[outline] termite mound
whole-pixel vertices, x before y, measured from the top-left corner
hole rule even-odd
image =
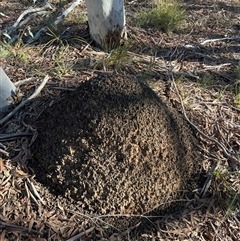
[[[47,186],[56,194],[77,201],[81,208],[91,213],[120,213],[137,214],[147,212],[157,207],[163,209],[183,191],[187,188],[192,176],[196,171],[198,153],[196,141],[186,121],[175,111],[161,100],[150,87],[136,79],[124,76],[101,75],[83,83],[75,91],[66,94],[63,99],[45,110],[36,122],[38,136],[31,149],[38,179]]]

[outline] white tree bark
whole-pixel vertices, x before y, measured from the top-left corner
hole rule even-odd
[[[0,66],[0,118],[1,118],[4,112],[11,103],[11,96],[15,95],[15,91],[16,89],[14,85],[9,78],[5,73],[3,69]]]
[[[115,47],[119,45],[121,39],[126,37],[125,21],[125,17],[124,0],[85,0],[87,8],[88,15],[88,19],[90,34],[91,37],[98,46],[105,50],[110,50]]]

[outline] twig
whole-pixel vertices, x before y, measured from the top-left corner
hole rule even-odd
[[[15,82],[14,85],[16,87],[21,85],[32,80],[34,78],[31,77],[29,78],[28,78]]]
[[[204,184],[200,193],[200,197],[203,198],[209,189],[211,185],[213,177],[213,176],[212,172],[213,174],[219,167],[219,161],[218,161],[216,166],[213,168],[212,169],[212,170],[209,175],[208,175],[206,180]]]
[[[220,41],[233,40],[240,40],[240,36],[236,37],[229,37],[214,39],[208,39],[200,43],[202,45],[204,45],[208,43]]]
[[[19,27],[17,26],[19,26],[21,21],[26,15],[30,13],[34,13],[42,11],[48,8],[52,9],[52,7],[48,1],[45,6],[38,8],[34,8],[26,10],[19,16],[17,20],[13,25],[7,32],[8,35],[10,36],[15,29]]]
[[[35,187],[33,183],[27,178],[27,183],[28,181],[31,190],[35,196],[39,199],[41,203],[45,205],[44,201],[43,201]]]
[[[0,16],[8,18],[10,18],[10,17],[6,15],[2,12],[0,12]]]
[[[106,225],[110,226],[111,227],[119,232],[121,231],[114,226],[100,219],[98,219],[97,215],[96,217],[92,217],[88,215],[78,212],[66,209],[66,211],[67,211],[74,214],[78,215],[82,217],[84,217],[90,220],[97,225],[97,222],[95,221],[100,221],[100,222],[105,224]]]
[[[5,156],[9,157],[9,153],[6,151],[0,148],[0,153],[4,154]]]
[[[50,89],[62,90],[71,91],[75,91],[75,88],[61,87],[50,87]]]
[[[51,12],[49,11],[44,10],[42,11],[35,12],[30,15],[25,19],[21,22],[19,24],[18,28],[19,28],[24,25],[26,24],[31,20],[35,18],[37,17],[35,16],[41,15],[45,15]]]
[[[92,227],[88,229],[87,230],[80,233],[66,240],[67,241],[74,241],[80,238],[85,235],[89,234],[91,232],[96,228],[94,227]]]
[[[5,150],[8,148],[0,142],[0,148],[4,149]]]
[[[48,28],[49,27],[45,26],[41,28],[35,35],[36,36],[34,36],[27,41],[28,44],[33,42],[37,40],[38,38],[39,40],[39,38],[42,34],[44,31],[45,33]]]
[[[218,71],[223,67],[233,65],[230,63],[226,63],[222,64],[213,66],[210,66],[203,64],[203,67],[208,70],[217,69]]]
[[[210,141],[215,143],[219,147],[221,148],[223,152],[225,157],[234,165],[239,164],[240,166],[240,160],[239,160],[233,156],[228,153],[224,145],[220,143],[214,138],[207,135],[202,131],[194,124],[191,122],[186,114],[185,108],[183,104],[183,102],[178,90],[174,79],[173,74],[172,75],[172,82],[179,98],[180,102],[183,112],[183,114],[188,123],[199,133],[205,138]]]
[[[63,12],[61,16],[60,16],[54,21],[52,25],[54,26],[60,23],[74,8],[82,2],[82,0],[76,0],[76,1],[72,3],[72,5]],[[36,36],[34,36],[28,40],[28,43],[31,43],[39,39],[39,38],[42,34],[42,33],[47,31],[48,27],[46,26],[42,27],[35,35]]]
[[[48,75],[46,76],[45,77],[42,82],[32,95],[28,98],[20,103],[17,107],[6,116],[2,119],[0,121],[0,125],[1,125],[7,121],[18,111],[24,106],[27,104],[37,96],[41,91],[46,84],[50,77]]]
[[[23,132],[16,132],[18,133],[6,134],[0,134],[0,141],[7,141],[15,139],[20,137],[33,135],[33,133]]]
[[[39,206],[39,204],[35,197],[32,193],[27,184],[26,183],[25,181],[25,188],[29,199],[30,196],[36,204],[37,205]]]
[[[5,223],[6,222],[0,222],[0,228],[1,226],[7,228],[11,228],[13,230],[18,231],[16,230],[23,231],[29,232],[29,229],[24,227],[19,226]],[[39,234],[42,235],[42,233],[38,231],[34,230],[30,230],[31,233]]]
[[[61,16],[60,16],[54,21],[53,25],[56,25],[60,23],[73,9],[83,1],[81,0],[76,0],[76,1],[72,3],[72,5],[63,12]]]
[[[217,237],[217,240],[223,241],[223,239],[221,239],[221,238],[218,233],[218,232],[212,222],[211,220],[210,223],[210,224],[212,228],[214,231],[214,237]]]

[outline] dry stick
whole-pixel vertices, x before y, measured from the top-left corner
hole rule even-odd
[[[21,26],[25,25],[31,20],[37,16],[40,15],[44,15],[50,13],[50,11],[38,11],[40,12],[35,12],[22,21],[23,22],[18,23],[18,27],[17,25],[16,29],[21,27]],[[14,43],[17,39],[22,38],[18,35],[20,34],[13,35],[15,36],[10,36],[15,29],[12,26],[9,31],[9,33],[5,31],[3,31],[3,35],[7,37],[9,39],[8,44],[10,44]]]
[[[0,121],[0,125],[1,125],[7,121],[18,111],[25,105],[27,104],[38,95],[46,84],[50,77],[48,75],[46,76],[45,77],[42,82],[32,95],[28,98],[20,103],[17,107],[6,116],[2,119]]]
[[[233,65],[230,63],[226,63],[222,64],[213,66],[210,66],[203,64],[203,68],[207,69],[208,70],[217,69],[218,71],[223,67]]]
[[[82,213],[75,211],[71,211],[73,210],[66,209],[67,212],[81,216],[91,220],[92,222],[97,223],[93,220],[99,221],[106,224],[110,226],[118,231],[120,231],[117,228],[110,224],[102,220],[102,218],[115,217],[124,217],[129,218],[133,217],[140,218],[144,218],[148,220],[148,221],[152,223],[153,222],[149,219],[152,218],[163,218],[164,216],[154,216],[149,215],[147,216],[143,214],[110,214],[103,215],[91,217]],[[179,200],[180,201],[187,201],[189,200],[183,199]]]
[[[31,197],[35,203],[39,206],[39,204],[35,197],[32,193],[27,184],[26,183],[25,181],[25,187],[27,194],[28,198]]]
[[[90,220],[94,223],[97,224],[96,221],[101,221],[100,222],[105,224],[111,227],[119,232],[120,232],[120,230],[114,226],[100,219],[96,216],[97,217],[91,217],[85,214],[78,212],[66,209],[65,210],[69,212],[80,216],[86,218]],[[94,219],[96,220],[95,222]]]
[[[80,233],[66,240],[67,241],[75,241],[75,240],[80,238],[85,235],[89,234],[91,232],[96,228],[94,227],[92,227],[88,229],[87,230]]]
[[[19,137],[21,137],[33,135],[33,133],[23,132],[16,132],[18,133],[4,134],[0,134],[0,141],[6,141],[18,138]]]
[[[31,77],[29,78],[28,78],[15,82],[14,85],[16,87],[21,85],[25,83],[33,80],[33,78]]]
[[[7,32],[8,35],[10,36],[14,30],[18,27],[21,21],[25,16],[26,15],[30,13],[32,13],[42,11],[48,8],[52,9],[52,5],[51,7],[50,3],[47,2],[46,5],[45,5],[42,7],[38,8],[34,8],[26,10],[19,16],[17,20],[13,25]]]
[[[9,153],[6,151],[0,148],[0,153],[4,154],[5,156],[9,157]]]
[[[16,231],[18,230],[20,231],[24,231],[28,232],[29,230],[29,229],[24,227],[15,225],[9,224],[5,222],[0,221],[0,227],[9,228],[10,228]],[[34,230],[32,230],[29,232],[38,234],[42,235],[42,233],[38,231]]]
[[[82,0],[76,0],[76,1],[72,3],[72,5],[63,12],[61,16],[60,16],[54,21],[52,25],[54,26],[60,23],[74,8],[82,2]],[[46,31],[48,28],[49,27],[45,26],[43,27],[36,33],[34,37],[30,38],[28,41],[28,43],[31,43],[37,40],[38,40],[42,33]]]
[[[18,28],[19,28],[26,24],[31,20],[35,18],[39,15],[45,15],[51,12],[49,11],[43,10],[45,11],[40,11],[33,13],[21,22],[19,24]]]
[[[0,142],[0,148],[4,149],[5,150],[8,148]]]
[[[185,108],[183,104],[183,102],[176,85],[175,82],[173,75],[172,76],[172,81],[175,88],[180,101],[181,106],[183,111],[183,114],[185,118],[191,126],[197,130],[197,132],[198,132],[205,138],[216,144],[221,148],[223,152],[225,157],[229,159],[233,164],[239,164],[240,166],[240,160],[234,157],[229,154],[224,146],[215,139],[214,138],[207,135],[203,132],[195,125],[191,122],[186,114]]]
[[[40,196],[33,183],[27,178],[27,182],[29,183],[30,188],[33,193],[40,201],[43,205],[45,204],[43,200]]]
[[[240,40],[240,36],[236,36],[238,37],[229,37],[214,39],[208,39],[200,43],[202,45],[204,45],[208,43],[220,41],[231,40]]]
[[[61,16],[60,16],[54,21],[54,25],[56,25],[62,21],[74,8],[82,2],[82,0],[76,0],[76,1],[72,3],[72,5],[63,12]]]

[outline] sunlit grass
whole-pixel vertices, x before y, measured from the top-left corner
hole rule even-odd
[[[20,42],[13,45],[12,45],[5,43],[0,43],[0,59],[3,58],[7,58],[10,60],[14,61],[19,64],[23,64],[24,66],[28,65],[31,58],[32,53],[32,49],[27,46],[22,45]]]
[[[162,0],[158,0],[155,6],[153,6],[151,10],[147,11],[143,11],[139,14],[138,19],[138,25],[142,27],[153,27],[161,30],[165,32],[170,32],[176,30],[180,27],[183,22],[185,18],[185,12],[177,1],[175,0],[166,1]]]
[[[125,44],[125,45],[117,47],[109,53],[107,57],[96,62],[96,68],[102,67],[107,68],[111,68],[118,69],[122,68],[131,63],[131,58],[128,54],[129,46]]]

